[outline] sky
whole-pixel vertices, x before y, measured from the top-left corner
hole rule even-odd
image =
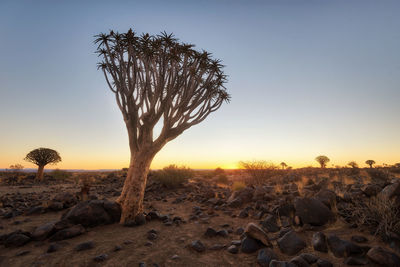
[[[0,168],[7,168],[12,164],[19,163],[29,168],[35,166],[22,160],[28,152],[39,147],[47,147],[57,150],[63,159],[55,168],[68,169],[116,169],[128,166],[130,153],[125,125],[112,93],[108,88],[102,73],[95,68],[99,59],[95,53],[94,35],[111,29],[122,32],[132,28],[137,32],[155,34],[165,31],[171,32],[183,42],[195,44],[197,49],[207,50],[223,62],[229,80],[226,86],[232,98],[230,103],[224,105],[200,124],[189,129],[162,149],[152,162],[152,168],[161,168],[169,164],[185,165],[194,168],[236,168],[239,161],[264,160],[278,164],[283,161],[292,167],[316,166],[315,157],[322,154],[332,159],[330,165],[344,165],[353,160],[364,166],[365,159],[373,159],[379,164],[400,162],[400,14],[400,1],[341,0],[335,1],[317,0],[236,1],[232,0],[188,1],[6,1],[0,1],[0,137]]]

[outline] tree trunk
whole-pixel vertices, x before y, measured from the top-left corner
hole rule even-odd
[[[36,178],[37,180],[42,181],[43,179],[44,170],[44,166],[40,166],[39,164],[37,173]]]
[[[149,171],[150,165],[153,159],[154,155],[148,153],[137,153],[131,156],[131,160],[129,168],[126,179],[124,183],[123,189],[121,195],[117,201],[121,206],[122,211],[121,216],[120,223],[123,223],[134,220],[136,216],[143,212],[143,201],[147,180],[147,176]]]

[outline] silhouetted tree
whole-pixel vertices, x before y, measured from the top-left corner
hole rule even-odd
[[[13,164],[15,165],[10,165],[9,169],[13,171],[14,172],[20,172],[24,167],[23,165],[19,164]]]
[[[367,160],[365,163],[370,166],[371,169],[376,162],[373,160]]]
[[[96,36],[97,51],[102,60],[97,66],[102,70],[109,88],[115,95],[116,101],[122,113],[127,128],[131,155],[129,170],[120,196],[117,201],[122,205],[121,223],[132,220],[143,211],[143,199],[150,165],[155,155],[165,144],[174,139],[187,129],[201,122],[211,113],[217,110],[225,101],[229,101],[229,95],[224,86],[226,79],[220,60],[213,59],[209,53],[205,51],[200,52],[193,49],[194,45],[181,43],[170,34],[163,33],[156,36],[145,34],[139,36],[131,29],[126,33],[119,33],[112,31],[106,34],[102,33]],[[162,126],[159,136],[154,136],[153,131],[156,124]]]
[[[27,154],[24,160],[31,162],[37,165],[38,167],[38,171],[36,177],[37,179],[41,180],[43,179],[44,167],[48,164],[55,164],[61,161],[61,158],[58,152],[54,150],[47,148],[40,148],[33,150]]]
[[[353,168],[358,168],[359,167],[357,163],[354,161],[352,161],[347,164],[348,165]]]
[[[283,169],[284,169],[288,166],[285,162],[281,162],[280,165],[282,168]]]
[[[327,156],[321,155],[315,158],[315,160],[320,164],[321,168],[325,168],[328,162],[330,162],[330,160]]]

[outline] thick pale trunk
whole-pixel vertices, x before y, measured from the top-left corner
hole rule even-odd
[[[154,156],[149,153],[137,153],[131,156],[131,160],[129,168],[125,182],[123,188],[121,195],[117,201],[121,206],[122,211],[121,216],[120,223],[124,223],[129,221],[134,220],[137,215],[143,212],[143,201],[147,180],[147,176],[149,171],[150,165]]]
[[[44,170],[44,166],[39,166],[38,169],[36,177],[37,180],[42,181],[43,179]]]

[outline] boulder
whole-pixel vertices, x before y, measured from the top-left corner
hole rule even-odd
[[[367,184],[369,185],[365,185],[360,189],[364,192],[363,193],[369,197],[376,196],[382,189],[379,185],[375,184]]]
[[[77,197],[74,195],[68,192],[64,192],[56,195],[52,198],[51,202],[58,202],[62,203],[64,208],[68,208],[71,207],[77,203]]]
[[[328,252],[328,248],[326,240],[326,235],[321,232],[316,232],[318,233],[314,233],[312,239],[312,245],[314,249],[314,250],[327,253]]]
[[[52,242],[67,239],[69,239],[82,234],[85,233],[85,228],[81,225],[79,224],[59,231],[52,235],[49,239]]]
[[[315,196],[315,198],[322,202],[324,204],[330,209],[332,209],[334,206],[336,202],[336,193],[331,190],[325,189],[321,189]]]
[[[306,260],[299,256],[297,256],[293,258],[289,262],[294,264],[298,267],[309,267],[310,265]]]
[[[30,241],[31,240],[30,236],[21,232],[16,232],[11,234],[10,234],[4,242],[4,246],[7,247],[20,247],[24,245]]]
[[[280,229],[280,228],[277,223],[277,217],[274,215],[268,215],[266,219],[261,222],[262,228],[270,232],[274,233],[279,231]]]
[[[278,245],[281,251],[285,254],[290,255],[294,255],[296,254],[306,247],[306,245],[305,241],[301,238],[293,231],[290,231],[287,233],[282,237],[277,240]]]
[[[252,237],[247,236],[242,240],[241,245],[241,251],[244,253],[253,253],[255,252],[264,246],[261,242],[257,240],[252,238]]]
[[[245,232],[244,232],[247,236],[257,240],[264,244],[264,245],[268,247],[272,247],[272,245],[270,242],[266,232],[259,227],[253,223],[248,223],[245,229]]]
[[[332,234],[328,236],[327,241],[328,245],[334,256],[339,258],[348,257],[355,255],[359,255],[363,253],[363,248],[349,241],[343,240],[333,234]]]
[[[73,207],[73,208],[61,218],[74,224],[80,224],[86,227],[91,227],[104,224],[109,224],[113,223],[118,222],[120,217],[121,211],[119,206],[117,203],[106,200],[91,200],[82,202]]]
[[[227,202],[227,205],[230,207],[234,208],[239,207],[243,204],[250,202],[252,200],[254,192],[254,189],[251,187],[247,187],[237,191],[233,192],[229,198]]]
[[[207,249],[206,248],[203,243],[199,240],[196,240],[192,242],[190,247],[194,250],[198,252],[203,252]]]
[[[278,258],[277,256],[272,249],[268,248],[264,248],[264,249],[259,250],[257,258],[257,262],[260,266],[265,267],[269,267],[270,262],[273,260],[278,260]]]
[[[400,266],[400,257],[394,253],[391,252],[382,248],[383,247],[375,247],[370,249],[367,253],[367,257],[373,262],[382,266],[393,267],[397,266],[396,267]]]
[[[334,218],[333,214],[326,205],[323,204],[320,200],[313,198],[296,198],[294,203],[295,211],[296,216],[298,216],[303,224],[309,224],[315,226],[320,226],[324,225]]]
[[[379,195],[387,198],[391,198],[395,196],[400,195],[400,182],[397,182],[386,186],[379,194]]]
[[[45,239],[55,232],[55,221],[51,222],[49,222],[38,227],[34,230],[32,234],[32,238],[36,240],[43,240]]]

